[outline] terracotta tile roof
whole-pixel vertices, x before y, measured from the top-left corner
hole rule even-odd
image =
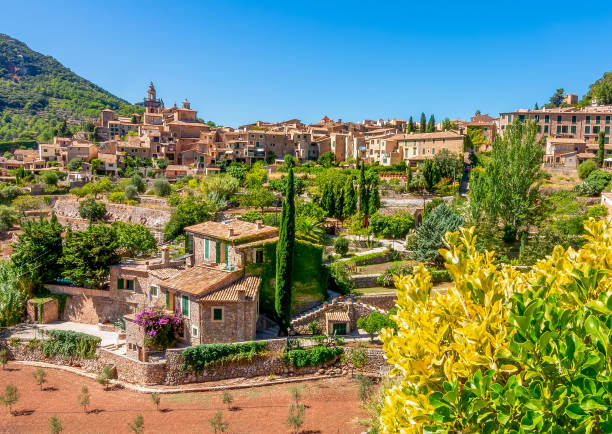
[[[343,321],[350,322],[350,319],[347,311],[334,311],[334,312],[330,312],[326,313],[326,320],[329,321]]]
[[[551,143],[567,143],[571,144],[578,143],[585,143],[585,139],[571,138],[559,138],[549,137],[548,140]]]
[[[174,277],[187,268],[184,266],[175,266],[171,267],[156,269],[149,270],[149,274],[162,280],[170,279],[170,278]]]
[[[269,226],[263,226],[259,229],[257,224],[238,220],[230,220],[223,222],[214,222],[210,221],[201,223],[191,226],[185,228],[186,231],[207,236],[213,239],[222,239],[234,242],[248,237],[250,242],[259,239],[265,239],[277,236],[278,232],[278,228]],[[232,230],[233,234],[231,236],[229,231]]]
[[[261,278],[257,276],[247,276],[220,289],[211,291],[211,292],[200,297],[200,301],[207,302],[234,302],[238,301],[239,291],[245,291],[246,300],[256,300],[259,286]]]
[[[578,158],[583,159],[588,159],[595,158],[596,156],[595,154],[589,153],[579,153],[577,156]]]
[[[188,170],[188,166],[180,165],[168,165],[166,169],[166,171],[186,171]]]
[[[198,265],[187,269],[178,273],[174,276],[160,283],[160,286],[173,290],[189,293],[197,296],[201,296],[230,283],[235,280],[242,272],[242,270],[232,271],[216,267],[212,267],[204,265]]]
[[[462,139],[462,135],[458,133],[451,131],[439,131],[441,132],[423,133],[403,134],[399,134],[389,137],[388,140],[414,140],[443,139]]]
[[[99,153],[97,158],[106,163],[116,163],[117,161],[117,155],[113,154]]]

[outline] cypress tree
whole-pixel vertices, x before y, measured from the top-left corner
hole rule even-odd
[[[370,214],[375,213],[380,207],[380,198],[378,188],[378,176],[375,176],[372,180],[370,185],[368,203],[368,210]]]
[[[419,132],[422,133],[426,132],[426,117],[424,113],[422,111],[420,118]]]
[[[427,126],[427,132],[435,132],[435,119],[433,114],[432,114],[429,119]]]
[[[359,209],[360,213],[364,216],[368,216],[368,193],[366,184],[364,163],[362,163],[360,168],[359,187]]]
[[[344,187],[344,205],[343,214],[345,218],[347,218],[355,214],[357,210],[357,199],[354,187],[354,182],[352,176],[347,178]]]
[[[599,130],[599,141],[598,139],[599,148],[597,158],[598,163],[599,167],[603,167],[604,160],[605,154],[605,133],[603,130]]]
[[[341,220],[343,219],[344,205],[345,198],[344,197],[344,187],[341,183],[337,182],[334,185],[334,217]]]
[[[414,132],[415,130],[415,125],[412,116],[410,116],[407,126],[407,130],[406,131],[408,134]]]
[[[291,313],[292,263],[295,239],[295,221],[294,180],[293,167],[289,168],[287,187],[282,209],[279,233],[279,238],[276,251],[276,268],[275,309],[279,322],[279,335],[286,336],[290,325]]]
[[[325,210],[328,217],[332,217],[335,213],[334,192],[333,186],[330,182],[323,184],[322,188],[321,207]]]
[[[407,168],[407,186],[409,187],[412,181],[412,175],[413,175],[411,166],[408,165]]]

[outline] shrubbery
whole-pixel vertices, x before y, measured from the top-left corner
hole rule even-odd
[[[338,255],[344,256],[348,253],[349,247],[349,241],[348,239],[341,236],[338,236],[334,241],[334,249],[335,253],[340,254]]]
[[[65,330],[48,330],[44,332],[50,337],[42,342],[42,352],[47,357],[62,356],[65,358],[73,357],[86,358],[96,358],[95,351],[101,340],[100,338],[83,333]]]
[[[314,366],[319,366],[334,359],[338,356],[343,353],[342,348],[338,347],[318,346],[307,348],[306,349],[302,348],[291,349],[284,352],[283,357],[286,362],[295,368],[298,368]]]
[[[612,432],[612,392],[610,388],[610,364],[612,312],[612,293],[609,288],[611,267],[608,259],[612,254],[612,234],[608,222],[602,221],[585,224],[587,243],[578,251],[556,247],[552,254],[526,274],[507,266],[495,266],[492,255],[477,251],[473,229],[447,234],[448,249],[442,252],[455,284],[454,291],[432,292],[432,281],[423,266],[417,266],[412,276],[407,276],[398,283],[403,289],[398,292],[397,332],[381,332],[387,359],[399,375],[400,383],[387,389],[380,420],[383,432],[397,432],[409,426],[416,432]]]
[[[578,194],[586,196],[596,196],[600,194],[605,189],[610,185],[610,181],[612,181],[612,174],[606,171],[602,170],[593,170],[588,176],[583,183],[576,185],[575,190]]]
[[[145,340],[144,344],[148,348],[160,350],[165,349],[172,345],[176,339],[176,334],[183,326],[183,316],[178,312],[172,315],[151,310],[145,309],[136,315],[136,322],[139,326],[144,328]]]
[[[377,333],[381,330],[385,328],[390,328],[397,331],[397,325],[388,315],[384,315],[378,312],[373,311],[366,317],[362,317],[358,319],[357,324],[357,328],[365,330],[369,334],[371,338]]]
[[[200,372],[210,365],[220,362],[233,361],[246,359],[250,360],[256,355],[266,350],[267,346],[267,342],[254,342],[216,344],[198,345],[189,347],[180,353],[183,360],[182,371],[189,371]]]

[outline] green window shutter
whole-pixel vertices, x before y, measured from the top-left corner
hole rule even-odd
[[[166,292],[166,309],[170,310],[170,293],[168,292]]]
[[[134,280],[126,280],[127,285],[126,285],[128,290],[134,290]]]
[[[187,296],[182,296],[182,313],[184,316],[188,316],[189,314],[189,301]]]
[[[221,243],[217,242],[216,243],[216,263],[220,263],[221,259]]]
[[[121,278],[117,280],[117,288],[120,289],[124,289],[124,279]]]
[[[225,244],[225,263],[227,266],[229,262],[228,257],[228,246],[229,245]]]
[[[209,239],[205,239],[205,258],[208,259],[209,257]]]

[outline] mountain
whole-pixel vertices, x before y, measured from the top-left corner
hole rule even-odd
[[[60,122],[66,119],[72,130],[79,130],[79,124],[96,116],[105,108],[110,108],[126,115],[133,113],[136,107],[74,73],[52,57],[33,51],[24,43],[0,32],[0,140],[24,139],[51,140],[54,128]]]

